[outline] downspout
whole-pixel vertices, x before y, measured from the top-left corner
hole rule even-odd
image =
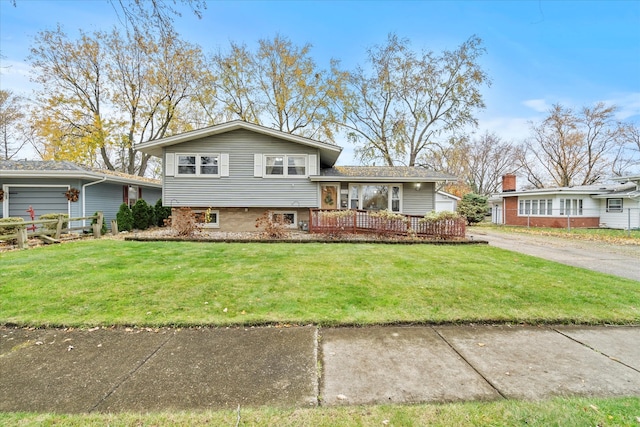
[[[105,181],[106,181],[107,177],[105,175],[101,180],[88,183],[83,185],[82,188],[82,217],[86,217],[86,190],[85,192],[86,187],[101,183]],[[82,219],[82,226],[85,227],[86,225],[86,220]]]

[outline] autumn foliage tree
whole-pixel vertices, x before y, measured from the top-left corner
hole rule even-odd
[[[338,63],[332,60],[329,70],[321,69],[311,56],[312,45],[308,44],[298,46],[286,37],[277,34],[273,39],[259,39],[257,50],[253,51],[246,46],[231,42],[228,52],[219,52],[210,57],[210,84],[203,86],[205,100],[203,104],[206,109],[214,100],[219,103],[222,114],[226,119],[239,119],[267,126],[285,132],[328,141],[333,141],[338,125],[334,106],[343,99],[346,74],[338,70]],[[211,120],[221,116],[209,107]]]
[[[25,117],[23,101],[19,96],[15,95],[12,91],[0,89],[0,159],[9,160],[19,152],[26,143],[22,128],[22,122]]]
[[[39,33],[31,50],[30,60],[36,72],[35,82],[40,83],[36,106],[33,112],[33,125],[42,141],[42,152],[45,159],[72,160],[133,174],[144,175],[150,157],[136,152],[134,144],[163,137],[169,133],[184,130],[186,121],[182,121],[180,127],[172,127],[181,107],[195,93],[202,57],[199,48],[180,40],[176,34],[168,29],[161,35],[154,36],[149,34],[143,37],[135,33],[120,34],[116,29],[110,33],[96,32],[89,34],[81,32],[79,39],[72,39],[59,27]]]

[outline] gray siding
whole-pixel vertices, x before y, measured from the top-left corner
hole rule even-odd
[[[412,215],[424,215],[434,210],[435,210],[435,183],[422,183],[420,189],[416,192],[414,183],[405,183],[403,187],[403,212],[401,213]]]
[[[278,139],[244,130],[238,130],[168,147],[164,153],[183,154],[200,154],[229,153],[229,176],[217,178],[176,177],[164,176],[163,205],[168,206],[221,207],[268,207],[279,208],[316,207],[318,200],[318,185],[307,178],[268,178],[254,177],[254,154],[314,154],[319,156],[319,151],[314,148]]]
[[[84,206],[85,212],[83,216],[83,202],[82,185],[92,182],[75,179],[40,179],[36,178],[10,179],[0,179],[0,189],[4,184],[9,186],[9,195],[5,194],[5,202],[0,204],[0,217],[4,216],[2,205],[10,206],[6,216],[13,215],[20,216],[28,220],[28,212],[23,212],[29,205],[33,206],[37,216],[45,213],[60,212],[67,212],[67,205],[70,217],[90,216],[99,211],[103,212],[108,226],[110,226],[110,220],[115,218],[120,205],[123,201],[123,190],[124,184],[112,183],[100,183],[86,187]],[[161,196],[161,188],[145,187],[138,184],[142,189],[142,197],[148,204],[154,204]],[[64,195],[69,186],[80,190],[78,202],[68,202]],[[29,198],[21,197],[15,193],[29,194]],[[81,226],[81,222],[74,222],[71,226]]]

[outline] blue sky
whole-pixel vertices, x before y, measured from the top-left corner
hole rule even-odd
[[[347,69],[364,63],[366,47],[383,43],[390,32],[409,39],[415,49],[433,50],[454,49],[474,34],[480,37],[487,52],[480,61],[492,80],[492,86],[483,90],[487,108],[478,114],[480,131],[492,131],[505,139],[520,140],[528,135],[528,121],[541,119],[553,103],[578,108],[602,101],[619,105],[618,119],[640,123],[640,0],[614,1],[541,1],[234,1],[209,2],[201,21],[187,11],[176,21],[176,28],[185,40],[201,45],[206,53],[227,47],[230,40],[254,46],[260,38],[271,38],[277,33],[288,37],[297,45],[313,44],[312,54],[320,66],[328,68],[330,58],[340,59]],[[7,0],[0,0],[0,50],[2,55],[0,87],[29,96],[31,88],[28,77],[29,68],[26,60],[31,42],[38,31],[53,28],[58,22],[72,35],[79,27],[86,31],[108,29],[118,22],[114,8],[104,0],[68,0],[64,1],[18,0],[16,8]],[[340,145],[346,145],[346,141],[335,141]]]

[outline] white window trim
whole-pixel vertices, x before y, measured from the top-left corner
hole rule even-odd
[[[392,195],[392,187],[399,187],[399,211],[394,213],[402,213],[403,211],[404,188],[402,184],[398,183],[358,183],[356,184],[349,184],[348,203],[348,207],[352,206],[351,205],[352,199],[352,187],[373,186],[385,186],[389,187],[388,196],[388,205],[386,209],[390,212],[395,212],[392,209],[393,196]],[[358,190],[358,210],[364,210],[362,207],[363,199],[362,194],[362,190],[360,187]]]
[[[554,216],[553,209],[553,198],[534,198],[530,199],[520,198],[518,200],[518,207],[517,211],[519,216],[526,217],[547,217]],[[533,208],[534,200],[537,204],[537,213],[533,214]],[[544,210],[541,210],[541,202],[544,202]],[[527,203],[525,202],[529,202],[529,213],[527,213]],[[551,206],[551,209],[548,208]]]
[[[270,211],[271,215],[275,215],[279,214],[284,215],[288,214],[292,214],[294,219],[292,223],[285,227],[294,229],[298,227],[298,220],[297,211]]]
[[[216,215],[216,222],[206,223],[197,223],[199,227],[206,228],[220,228],[220,219],[219,210],[210,210],[211,213]],[[204,214],[208,210],[206,209],[198,209],[193,211],[194,214]]]
[[[222,155],[219,153],[175,153],[175,176],[178,177],[216,178],[221,177],[221,168],[222,170],[221,161]],[[200,170],[202,157],[217,157],[218,163],[218,174],[202,174]],[[179,160],[180,156],[195,156],[196,159],[195,164],[195,174],[185,174],[179,172],[180,165]]]
[[[303,179],[309,177],[309,155],[305,154],[263,154],[262,159],[262,165],[260,165],[262,172],[262,178],[271,178],[280,179],[284,178],[297,179],[301,178]],[[288,160],[289,156],[294,157],[304,157],[305,161],[305,175],[288,175]],[[283,157],[283,175],[277,175],[267,174],[267,157]]]

